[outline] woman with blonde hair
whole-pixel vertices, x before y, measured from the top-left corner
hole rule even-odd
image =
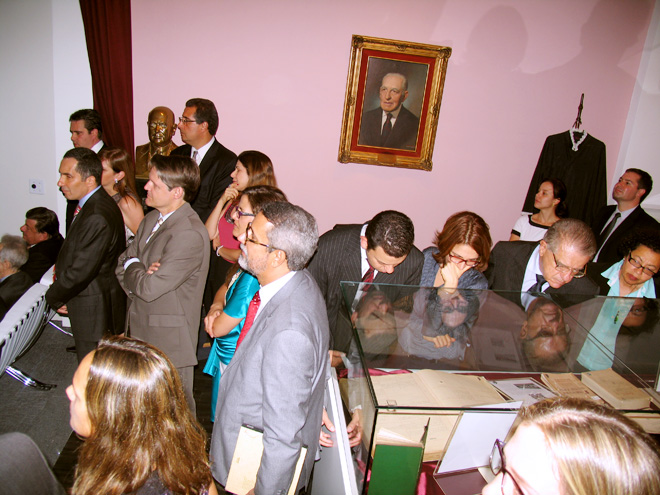
[[[100,342],[97,348],[83,359],[74,375],[72,384],[66,391],[70,401],[71,428],[86,440],[80,450],[72,495],[100,494],[115,495],[131,493],[146,495],[178,494],[195,495],[217,494],[213,481],[206,449],[206,433],[193,416],[186,402],[178,373],[169,359],[158,349],[144,342],[124,337],[111,337]]]
[[[491,468],[497,477],[483,489],[482,495],[534,494],[589,495],[647,495],[660,493],[660,449],[657,443],[637,424],[613,409],[584,400],[568,398],[556,398],[539,402],[523,410],[522,422],[511,439],[506,444],[497,440],[491,455]]]

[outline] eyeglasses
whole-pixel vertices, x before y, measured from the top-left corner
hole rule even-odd
[[[506,462],[503,449],[506,443],[499,440],[495,441],[490,457],[490,468],[493,474],[497,476],[501,471],[502,475],[502,482],[501,489],[502,495],[507,495],[507,493],[512,493],[515,495],[524,495],[524,493],[517,482],[506,468]],[[513,491],[509,489],[513,487]]]
[[[245,216],[252,217],[254,217],[257,216],[253,213],[249,213],[242,211],[242,209],[238,206],[236,206],[233,210],[233,212],[235,212],[239,218],[239,219]]]
[[[480,258],[472,259],[466,259],[452,252],[448,256],[449,260],[455,264],[459,264],[464,263],[468,267],[472,267],[477,266],[480,262]]]
[[[586,274],[586,265],[581,269],[575,269],[562,264],[558,261],[553,251],[551,251],[556,267],[557,271],[563,274],[571,274],[573,278],[583,278]]]
[[[191,123],[196,123],[196,120],[187,118],[185,117],[179,117],[179,123],[182,124],[187,125]]]
[[[253,232],[251,222],[247,224],[246,233],[246,241],[248,241],[254,244],[259,245],[265,247],[269,249],[274,249],[276,248],[271,248],[271,246],[267,244],[262,243],[253,239],[252,236]]]
[[[643,266],[637,259],[633,258],[631,252],[629,252],[627,257],[627,261],[636,269],[641,269],[643,273],[652,277],[656,275],[659,272],[651,270],[648,266]]]

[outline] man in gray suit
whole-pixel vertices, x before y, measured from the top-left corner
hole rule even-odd
[[[147,191],[146,203],[155,209],[144,218],[132,243],[120,257],[116,272],[119,282],[129,297],[128,324],[130,335],[155,345],[166,353],[178,370],[182,380],[187,400],[194,412],[193,385],[193,370],[197,363],[196,350],[202,299],[207,274],[210,249],[207,230],[189,203],[199,187],[200,177],[198,166],[189,158],[157,155],[152,157],[149,181],[145,187]]]
[[[258,494],[287,494],[302,446],[308,449],[296,491],[307,486],[318,447],[328,360],[329,332],[325,306],[317,284],[304,267],[316,249],[318,232],[315,219],[300,207],[282,202],[266,205],[240,237],[242,253],[238,263],[256,276],[261,286],[251,303],[234,357],[224,372],[221,380],[211,445],[214,478],[225,486],[240,428],[245,423],[263,431],[264,450],[253,493]]]

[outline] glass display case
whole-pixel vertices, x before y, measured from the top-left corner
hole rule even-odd
[[[382,436],[395,434],[413,441],[419,440],[426,424],[431,420],[423,461],[441,461],[459,422],[468,413],[478,412],[485,423],[505,411],[516,414],[522,402],[529,403],[549,395],[585,395],[595,400],[622,401],[617,408],[639,422],[651,433],[660,433],[660,413],[657,398],[660,351],[659,300],[653,299],[565,296],[559,299],[524,293],[466,290],[451,290],[395,285],[341,282],[345,307],[334,333],[351,332],[353,337],[349,348],[342,353],[338,371],[342,400],[351,417],[363,427],[362,445],[353,451],[359,492],[366,493],[374,449]],[[634,392],[641,395],[641,400],[627,401],[612,392],[610,385],[598,389],[600,370],[607,370]]]

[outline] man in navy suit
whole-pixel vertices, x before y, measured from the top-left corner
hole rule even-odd
[[[47,292],[45,297],[50,306],[59,312],[69,316],[79,362],[95,347],[105,332],[122,333],[124,326],[126,299],[114,273],[119,256],[125,248],[125,232],[123,218],[118,206],[101,186],[102,164],[95,152],[85,148],[73,148],[65,154],[59,168],[60,177],[58,184],[66,199],[78,201],[78,206],[55,264],[55,280]]]
[[[650,174],[640,169],[630,168],[624,173],[613,188],[612,197],[618,204],[604,207],[600,210],[592,227],[598,242],[598,251],[594,261],[607,267],[623,258],[628,253],[619,253],[618,249],[622,241],[632,230],[641,229],[660,229],[658,222],[645,212],[639,204],[648,196],[652,189],[653,182]]]
[[[380,107],[364,113],[361,121],[358,145],[400,149],[414,151],[416,147],[419,125],[419,118],[402,105],[408,96],[407,79],[402,73],[388,73],[383,77],[379,93],[380,101]]]

